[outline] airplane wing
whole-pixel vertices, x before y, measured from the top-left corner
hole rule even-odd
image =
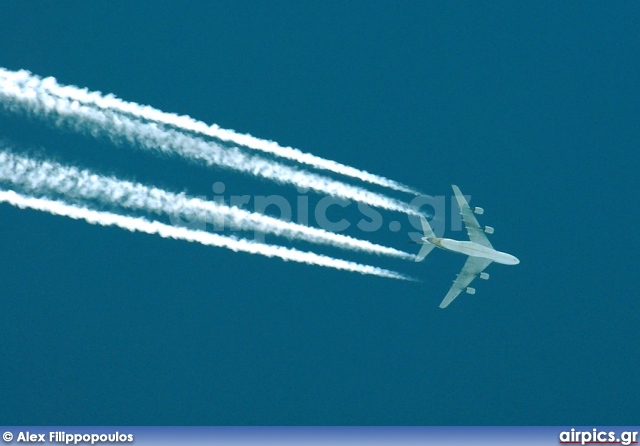
[[[488,259],[470,256],[467,260],[457,277],[449,291],[439,306],[441,308],[445,308],[463,291],[469,286],[474,279],[480,275],[480,274],[492,261]]]
[[[467,201],[460,190],[456,185],[452,185],[453,190],[469,237],[471,241],[487,247],[492,248],[492,246],[478,222],[469,206]]]

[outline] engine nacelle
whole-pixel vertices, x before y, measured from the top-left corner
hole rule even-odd
[[[480,272],[479,278],[484,280],[488,280],[490,276],[488,273],[484,272],[482,272],[481,274]]]
[[[468,287],[465,289],[466,293],[467,293],[472,295],[476,293],[476,292],[475,288],[469,287]]]
[[[473,211],[475,214],[482,215],[484,213],[484,209],[480,207],[475,207]]]
[[[494,228],[490,226],[485,226],[484,231],[485,233],[489,234],[493,234],[494,232]]]

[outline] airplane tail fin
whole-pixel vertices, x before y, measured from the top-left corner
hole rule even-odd
[[[424,259],[432,250],[435,246],[436,245],[429,243],[423,244],[415,260],[416,262],[420,262],[424,260]]]

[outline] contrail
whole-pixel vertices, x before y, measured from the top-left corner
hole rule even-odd
[[[6,181],[20,186],[30,193],[43,193],[52,192],[86,200],[98,200],[104,204],[114,204],[126,208],[162,214],[196,216],[204,217],[207,222],[229,222],[230,226],[242,230],[254,230],[318,244],[324,244],[344,249],[394,257],[414,261],[414,255],[366,241],[279,219],[229,206],[163,190],[115,178],[98,175],[88,170],[83,170],[48,161],[40,161],[8,152],[0,151],[0,181]]]
[[[59,84],[54,77],[48,77],[43,79],[25,70],[13,72],[0,68],[0,76],[28,83],[31,88],[43,90],[54,96],[65,98],[105,110],[112,110],[129,115],[133,117],[156,122],[208,136],[274,155],[308,165],[318,169],[323,169],[374,184],[411,194],[420,195],[416,190],[392,180],[330,160],[324,159],[291,147],[283,147],[275,142],[254,137],[248,134],[241,134],[231,130],[223,129],[215,124],[210,126],[189,116],[163,112],[152,107],[122,100],[111,94],[103,95],[99,92],[93,92],[73,86],[64,86]]]
[[[123,141],[139,145],[149,150],[172,154],[176,153],[185,158],[205,162],[208,166],[216,165],[259,176],[279,183],[290,184],[310,189],[335,197],[363,203],[376,207],[412,215],[423,215],[419,211],[400,201],[354,186],[253,155],[247,155],[236,147],[230,148],[173,130],[165,128],[153,122],[145,123],[112,111],[98,109],[69,99],[52,96],[42,88],[38,88],[38,81],[31,79],[24,81],[0,77],[0,97],[5,99],[0,105],[11,111],[22,111],[40,118],[51,118],[58,127],[69,127],[76,131],[94,136],[99,133],[104,134],[116,142]]]
[[[28,208],[78,220],[84,220],[89,223],[104,226],[116,226],[134,232],[140,232],[159,235],[164,238],[178,239],[210,246],[223,247],[236,252],[245,252],[253,254],[258,254],[268,257],[277,257],[287,261],[293,261],[313,265],[322,266],[364,274],[375,275],[381,277],[413,281],[414,279],[395,272],[375,267],[337,259],[309,252],[305,252],[279,246],[269,245],[242,239],[223,236],[202,231],[197,231],[171,226],[155,221],[98,211],[72,205],[59,201],[25,196],[12,191],[0,190],[0,202],[5,202],[22,209]]]

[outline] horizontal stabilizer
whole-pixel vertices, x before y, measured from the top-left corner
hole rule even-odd
[[[430,253],[435,246],[436,245],[429,243],[423,244],[419,252],[416,257],[415,262],[419,262],[423,261],[426,256]]]
[[[433,238],[436,236],[435,235],[431,227],[428,222],[424,216],[420,215],[420,219],[423,232],[424,232],[424,236],[428,238]]]

